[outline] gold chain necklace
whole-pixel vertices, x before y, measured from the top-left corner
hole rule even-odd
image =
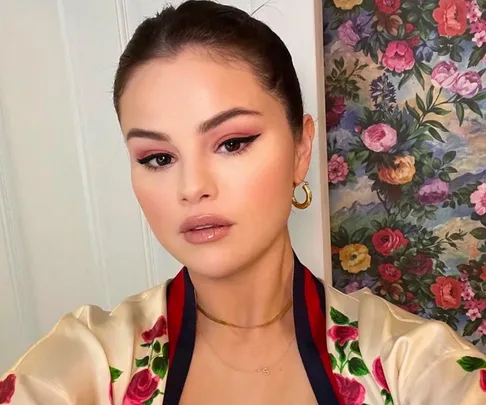
[[[255,325],[245,326],[235,324],[220,319],[212,315],[207,312],[198,304],[196,298],[196,304],[198,311],[202,314],[208,319],[218,324],[234,328],[243,329],[252,329],[263,328],[269,326],[278,321],[282,319],[288,311],[289,311],[293,304],[293,300],[291,298],[283,309],[275,317],[268,321],[264,323]]]
[[[233,366],[224,360],[201,332],[198,333],[204,340],[210,349],[223,365],[227,367],[236,372],[254,374],[258,373],[263,375],[268,376],[273,369],[281,362],[289,350],[295,340],[295,337],[291,339],[285,349],[279,357],[272,363],[266,366],[259,367],[256,369],[248,370],[237,368]]]

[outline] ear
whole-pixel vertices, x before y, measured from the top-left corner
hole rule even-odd
[[[294,184],[297,185],[304,181],[308,171],[312,154],[312,147],[315,134],[315,127],[313,117],[306,113],[303,118],[303,128],[302,137],[296,143],[295,148],[294,171]]]

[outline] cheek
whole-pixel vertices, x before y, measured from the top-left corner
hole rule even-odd
[[[259,217],[263,220],[270,219],[274,216],[287,216],[290,209],[292,195],[293,167],[293,147],[283,148],[281,144],[279,147],[271,147],[259,156],[241,172],[241,179],[232,183],[232,192],[233,198],[237,198],[238,204],[250,215]]]
[[[150,225],[153,226],[158,223],[167,223],[173,216],[170,208],[174,206],[173,202],[174,198],[173,193],[167,193],[167,186],[159,174],[148,172],[142,168],[137,169],[132,169],[131,180],[132,178],[132,186],[136,197]]]

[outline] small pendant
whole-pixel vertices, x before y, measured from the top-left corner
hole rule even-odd
[[[270,374],[270,371],[268,367],[264,367],[262,368],[261,369],[261,373],[266,376]]]

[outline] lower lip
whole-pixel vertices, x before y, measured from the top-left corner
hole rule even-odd
[[[192,244],[201,244],[205,243],[214,242],[222,239],[227,236],[230,230],[231,226],[222,226],[220,227],[216,227],[197,230],[185,232],[184,231],[183,235],[186,241]]]

